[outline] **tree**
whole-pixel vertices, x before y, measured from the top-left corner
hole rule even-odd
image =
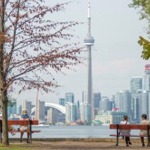
[[[75,36],[67,31],[80,23],[73,21],[54,21],[47,19],[52,14],[63,10],[70,2],[62,3],[51,7],[46,5],[46,1],[42,0],[0,0],[0,91],[2,107],[2,143],[5,145],[9,145],[8,133],[7,114],[7,108],[8,100],[7,96],[9,92],[14,90],[16,85],[21,87],[19,92],[36,88],[41,89],[47,92],[53,91],[53,89],[59,86],[53,77],[53,72],[62,72],[62,68],[70,69],[74,65],[80,64],[83,60],[80,54],[83,50],[77,42],[73,43],[69,41]],[[45,78],[45,76],[41,76],[42,74],[46,75],[50,78]]]
[[[132,2],[129,6],[131,7],[140,9],[140,19],[146,19],[148,22],[147,34],[150,34],[150,0],[132,0]],[[141,36],[140,35],[138,43],[143,47],[141,48],[143,48],[141,57],[146,60],[148,60],[150,57],[150,41],[145,38]]]

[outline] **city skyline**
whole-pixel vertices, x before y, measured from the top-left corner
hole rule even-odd
[[[128,7],[128,5],[132,0],[112,1],[108,0],[102,1],[91,0],[92,16],[92,34],[96,42],[94,47],[93,54],[93,92],[100,92],[104,95],[110,97],[115,93],[120,90],[124,90],[129,89],[129,81],[132,76],[140,76],[143,74],[144,67],[148,62],[141,59],[141,48],[137,43],[139,35],[145,35],[145,29],[148,25],[143,21],[139,20],[138,11]],[[73,70],[66,71],[66,77],[60,74],[56,75],[56,79],[63,87],[56,89],[56,93],[43,94],[39,93],[39,99],[44,100],[48,102],[58,102],[58,97],[63,97],[65,93],[69,92],[74,91],[77,99],[81,99],[81,94],[86,88],[87,65],[85,61],[85,65],[80,65],[75,67],[76,72],[72,71]],[[76,1],[68,6],[65,11],[61,13],[64,19],[64,14],[66,19],[67,20],[74,20],[85,23],[76,27],[74,34],[79,36],[79,42],[84,44],[83,41],[87,32],[87,6],[88,0],[83,0],[81,1]],[[17,92],[11,96],[19,101],[23,99],[31,100],[35,103],[36,95],[36,91],[31,90],[33,91],[25,92],[19,95]],[[64,2],[64,0],[57,0],[52,3]],[[56,18],[60,19],[60,13]]]

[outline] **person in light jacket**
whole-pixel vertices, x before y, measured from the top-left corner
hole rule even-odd
[[[147,130],[142,130],[141,129],[140,134],[141,137],[140,137],[143,148],[145,145],[144,140],[144,136],[147,135]],[[150,123],[147,119],[147,115],[146,114],[142,114],[141,117],[142,119],[141,124],[145,125],[150,124]]]
[[[126,146],[129,146],[129,144],[132,145],[132,143],[131,143],[129,135],[130,135],[130,130],[120,130],[120,135],[122,135],[123,139],[125,137]],[[119,123],[122,124],[130,124],[128,120],[128,116],[124,115],[123,118],[123,120]],[[128,136],[125,136],[126,135]]]
[[[28,125],[26,126],[20,126],[20,130],[21,134],[20,138],[20,142],[22,142],[22,140],[25,130],[27,133],[27,143],[29,143],[29,138],[30,134],[29,130],[29,126]],[[29,120],[29,117],[26,109],[22,110],[22,116],[21,114],[20,120]]]

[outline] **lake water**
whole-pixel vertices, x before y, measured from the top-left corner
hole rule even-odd
[[[115,133],[115,130],[109,129],[109,126],[36,126],[38,127],[33,127],[33,130],[41,130],[41,132],[32,134],[32,137],[35,138],[110,138],[109,134]],[[13,136],[10,134],[9,138],[16,138],[21,136],[17,133],[17,134]],[[138,131],[133,131],[136,132],[140,132]],[[26,136],[27,135],[23,136],[26,137]]]

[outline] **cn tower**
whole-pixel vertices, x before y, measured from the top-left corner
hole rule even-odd
[[[93,97],[92,82],[92,52],[91,54],[92,47],[94,43],[94,39],[91,35],[91,5],[90,0],[88,2],[88,31],[87,36],[84,40],[84,44],[86,45],[88,53],[88,78],[87,83],[88,81],[87,90],[87,102],[91,107],[91,120],[95,119],[94,118],[94,106]]]

